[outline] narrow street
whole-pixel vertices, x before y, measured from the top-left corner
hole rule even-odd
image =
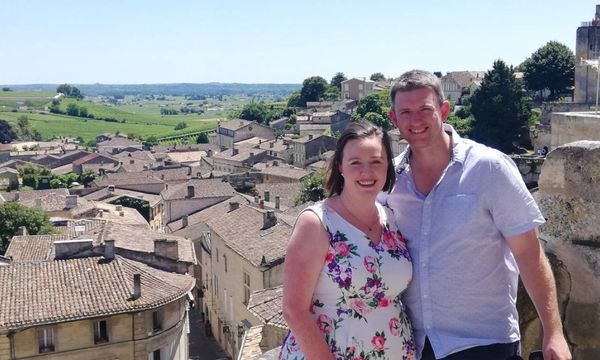
[[[228,355],[223,351],[213,337],[206,336],[204,323],[201,321],[200,310],[193,309],[189,312],[190,320],[189,349],[189,356],[190,360],[212,360],[229,359]]]

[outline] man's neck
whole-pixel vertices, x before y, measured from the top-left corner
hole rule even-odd
[[[426,148],[415,149],[411,149],[410,164],[414,182],[418,191],[424,195],[428,195],[440,178],[444,170],[450,161],[451,145],[452,141],[451,136],[444,132],[443,134],[444,142],[439,142],[438,146]]]

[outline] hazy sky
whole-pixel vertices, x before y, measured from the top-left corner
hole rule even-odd
[[[584,21],[592,21],[597,0],[502,0],[417,1],[265,0],[162,1],[104,0],[0,0],[0,84],[61,83],[104,83],[108,84],[185,82],[298,83],[309,76],[320,75],[329,80],[339,70],[350,76],[367,76],[380,71],[390,78],[415,67],[433,71],[487,70],[498,57],[516,66],[538,48],[551,40],[561,41],[574,51],[576,29]]]

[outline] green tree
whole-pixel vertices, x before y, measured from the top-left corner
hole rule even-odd
[[[329,85],[331,86],[328,86],[326,91],[323,95],[323,100],[329,101],[333,101],[338,100],[341,98],[341,92],[339,88]]]
[[[58,93],[62,93],[67,97],[79,99],[83,99],[83,95],[78,88],[75,87],[67,84],[63,84],[58,86],[56,92]]]
[[[357,115],[361,118],[364,118],[367,113],[375,113],[380,115],[383,117],[388,117],[388,113],[391,105],[391,99],[390,101],[389,91],[380,91],[382,92],[373,93],[366,96],[361,99],[358,104],[356,111]]]
[[[21,139],[26,140],[30,140],[31,138],[31,131],[30,126],[29,119],[26,115],[22,115],[18,117],[17,121],[17,125],[19,133],[21,137]]]
[[[324,181],[324,176],[322,172],[315,172],[303,181],[303,185],[300,193],[294,200],[294,204],[295,206],[311,201],[318,201],[324,199],[326,195],[323,185]]]
[[[3,120],[0,119],[0,143],[9,143],[14,140],[17,139],[17,135],[11,126],[7,121]]]
[[[196,143],[199,144],[206,144],[210,141],[209,140],[207,133],[203,132],[198,135]]]
[[[287,101],[287,107],[293,108],[296,107],[303,107],[301,93],[300,95],[300,91],[296,91],[291,94]]]
[[[516,150],[513,144],[514,140],[522,146],[530,147],[527,124],[531,114],[531,103],[524,92],[522,82],[514,77],[514,71],[512,67],[508,67],[502,60],[496,60],[493,65],[493,69],[487,72],[480,87],[471,98],[471,112],[474,118],[472,125],[471,138],[482,143],[500,150],[506,153],[510,153]]]
[[[79,107],[79,116],[82,117],[88,117],[89,114],[87,108],[83,106]]]
[[[44,234],[53,234],[54,230],[48,216],[42,211],[37,209],[28,208],[16,202],[6,202],[0,205],[0,254],[4,254],[12,237],[18,233],[19,227],[25,226],[29,235]]]
[[[303,85],[300,92],[301,98],[302,106],[306,106],[306,103],[309,102],[320,101],[326,91],[328,86],[327,81],[323,78],[319,76],[314,76],[304,80]]]
[[[255,121],[259,123],[267,123],[267,118],[269,111],[266,106],[264,102],[260,101],[260,102],[251,101],[250,103],[245,104],[240,113],[238,118],[246,120]]]
[[[43,176],[51,176],[51,171],[47,168],[32,163],[28,163],[17,167],[19,174],[22,179],[23,185],[33,187],[31,188],[37,189],[39,184],[39,179]]]
[[[186,122],[181,122],[177,123],[174,129],[177,130],[181,130],[187,127],[187,126]]]
[[[347,79],[343,72],[338,72],[332,77],[334,78],[331,79],[330,86],[337,88],[340,92],[341,90],[341,83]]]
[[[365,120],[384,130],[388,130],[393,128],[393,125],[389,119],[388,115],[384,116],[383,117],[380,113],[368,112],[364,117]]]
[[[565,45],[559,42],[551,41],[537,50],[528,58],[524,62],[521,66],[523,70],[525,83],[528,89],[532,91],[540,91],[548,89],[550,91],[549,100],[556,100],[561,94],[570,90],[574,85],[575,57],[572,51]]]
[[[31,132],[31,139],[35,141],[42,141],[43,139],[42,135],[41,134],[37,129],[33,129]]]
[[[80,112],[79,106],[77,104],[73,103],[69,103],[67,106],[66,111],[67,115],[74,116],[79,116]]]
[[[374,73],[370,76],[370,80],[373,81],[385,81],[385,79],[386,79],[384,74],[380,72],[375,72],[377,73]]]
[[[87,187],[89,183],[91,183],[96,177],[96,173],[91,170],[85,170],[80,176],[79,178],[79,182],[85,186]]]

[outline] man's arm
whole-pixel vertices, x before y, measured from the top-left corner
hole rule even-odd
[[[518,264],[521,278],[526,289],[535,306],[543,327],[543,351],[545,360],[566,360],[571,359],[569,348],[563,334],[562,325],[558,309],[556,288],[550,265],[542,249],[535,230],[532,230],[507,239],[508,244]]]

